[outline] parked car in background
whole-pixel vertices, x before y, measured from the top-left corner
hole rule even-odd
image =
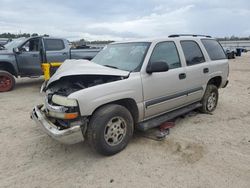
[[[63,62],[67,59],[85,59],[90,60],[102,49],[71,49],[67,40],[62,38],[46,37],[39,37],[23,38],[16,39],[4,45],[0,51],[0,92],[8,91],[14,88],[15,84],[15,77],[35,77],[43,75],[43,72],[41,66],[42,63],[59,62]]]
[[[98,47],[93,47],[86,45],[78,45],[80,46],[76,46],[75,49],[96,49]]]
[[[31,114],[32,118],[44,131],[55,139],[63,143],[72,144],[83,141],[86,137],[93,148],[103,155],[113,155],[124,149],[133,135],[134,129],[144,131],[158,126],[167,121],[197,108],[206,113],[212,113],[216,108],[219,94],[218,89],[226,86],[228,82],[229,68],[228,61],[222,47],[216,40],[206,36],[191,35],[193,36],[172,35],[167,38],[151,40],[142,40],[113,43],[104,48],[91,62],[79,60],[67,60],[52,77],[43,89],[46,93],[45,103],[35,107]]]
[[[242,52],[246,53],[247,51],[247,49],[246,48],[242,48]]]
[[[236,49],[230,48],[224,48],[224,50],[228,59],[235,59],[236,53]]]

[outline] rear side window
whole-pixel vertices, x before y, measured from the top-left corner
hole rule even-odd
[[[152,63],[161,61],[165,61],[169,66],[169,69],[173,69],[176,68],[181,67],[181,65],[178,53],[174,42],[161,42],[156,45],[151,56],[150,61]]]
[[[223,49],[219,43],[217,42],[219,41],[208,39],[203,39],[201,40],[211,60],[215,60],[226,59],[226,56]]]
[[[45,39],[44,41],[45,45],[45,49],[48,51],[52,51],[63,50],[65,48],[63,40],[59,39]]]
[[[196,42],[192,41],[181,41],[181,45],[184,53],[187,65],[187,66],[191,66],[197,64],[205,62],[205,59],[199,46]]]

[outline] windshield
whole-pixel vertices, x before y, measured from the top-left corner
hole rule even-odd
[[[117,69],[129,71],[139,71],[150,43],[146,42],[134,42],[130,43],[111,44],[107,46],[100,52],[96,55],[94,59],[92,59],[93,62],[98,64],[113,68],[117,68]]]
[[[23,42],[27,39],[25,38],[17,38],[19,39],[14,39],[10,42],[4,45],[5,48],[9,50],[11,50],[16,47],[17,47]]]

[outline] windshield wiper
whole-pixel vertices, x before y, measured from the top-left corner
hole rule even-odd
[[[118,67],[110,65],[102,65],[110,68],[118,69]]]

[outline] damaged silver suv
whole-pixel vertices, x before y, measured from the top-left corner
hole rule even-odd
[[[45,132],[55,139],[63,143],[70,144],[81,142],[86,138],[92,146],[100,153],[104,155],[112,155],[124,150],[133,134],[135,128],[144,131],[158,126],[162,123],[197,108],[202,112],[211,112],[215,110],[218,100],[218,89],[227,85],[228,81],[229,67],[227,58],[220,44],[209,36],[191,35],[172,35],[167,38],[154,40],[145,40],[113,43],[105,47],[91,62],[86,60],[66,60],[44,87],[46,95],[44,104],[36,106],[31,113],[32,118],[43,128]]]

